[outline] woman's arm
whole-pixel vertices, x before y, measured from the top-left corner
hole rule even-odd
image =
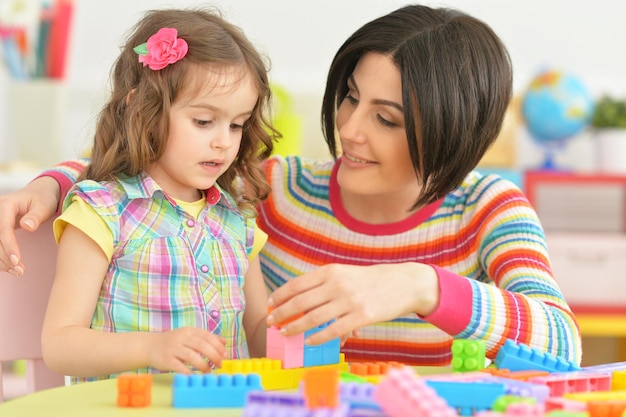
[[[248,343],[250,355],[252,357],[265,357],[266,351],[266,339],[267,327],[266,323],[267,307],[267,300],[268,294],[263,279],[261,271],[259,259],[257,255],[250,263],[248,271],[245,276],[244,293],[246,300],[246,306],[243,319],[243,323]]]
[[[23,188],[17,191],[0,196],[0,271],[5,271],[17,276],[22,275],[26,266],[21,262],[21,253],[15,235],[15,230],[19,227],[27,231],[35,231],[41,224],[60,212],[61,203],[78,176],[88,163],[88,159],[64,162],[44,172]]]

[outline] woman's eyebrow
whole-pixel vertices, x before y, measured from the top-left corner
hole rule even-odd
[[[394,101],[381,99],[373,99],[372,103],[381,105],[385,105],[393,107],[402,112],[404,111],[402,105]],[[348,76],[348,81],[347,83],[350,88],[354,88],[359,94],[359,89],[353,75]]]

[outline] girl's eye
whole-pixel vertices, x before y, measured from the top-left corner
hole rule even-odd
[[[379,114],[376,117],[383,126],[390,127],[397,127],[398,125],[396,123],[389,121],[383,117]]]
[[[231,124],[230,126],[231,130],[239,130],[243,129],[243,125],[235,124]]]
[[[198,126],[203,127],[210,125],[212,122],[209,120],[194,119],[194,121]]]

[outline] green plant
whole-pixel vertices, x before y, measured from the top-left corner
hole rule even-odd
[[[626,99],[618,99],[607,96],[603,96],[595,103],[595,107],[591,122],[591,126],[595,128],[626,128]]]

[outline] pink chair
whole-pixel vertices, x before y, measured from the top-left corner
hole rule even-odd
[[[27,393],[64,385],[64,376],[52,372],[43,361],[40,341],[42,325],[49,294],[55,273],[57,250],[52,231],[52,224],[50,220],[41,226],[35,233],[29,233],[21,230],[17,231],[18,239],[27,271],[22,277],[16,277],[0,271],[0,402],[3,402],[2,362],[26,359]]]

